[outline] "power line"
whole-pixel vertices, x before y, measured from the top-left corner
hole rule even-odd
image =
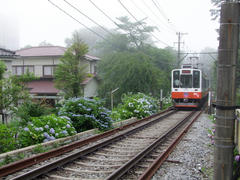
[[[126,8],[128,7],[125,7],[123,3],[122,4],[121,0],[118,0],[122,7],[137,21],[135,22],[139,22],[137,18]],[[151,35],[156,39],[163,44],[168,45],[166,46],[171,46],[166,43],[157,38],[155,35],[150,32]],[[140,25],[144,28],[144,27],[141,23]]]
[[[147,17],[149,16],[140,8],[139,7],[133,0],[131,0],[132,4],[136,7]],[[159,27],[159,24],[154,21],[155,24],[158,24]],[[161,32],[158,28],[156,29],[160,32]],[[152,20],[153,20],[153,19],[152,18]],[[160,27],[161,27],[161,26],[160,25]]]
[[[101,35],[88,27],[75,18],[64,10],[50,0],[48,0],[51,4],[64,13],[68,16],[70,17],[77,22],[87,29],[101,38],[105,40],[108,40],[106,39]]]
[[[171,28],[168,26],[167,27],[167,23],[166,25],[163,21],[159,19],[158,15],[152,10],[144,0],[142,0],[142,1],[149,11],[158,19],[164,24],[166,28],[172,31],[174,32],[172,33],[176,33],[176,31]]]
[[[165,14],[163,11],[162,13],[162,11],[158,5],[159,4],[155,4],[157,3],[153,0],[152,1],[153,3],[158,10],[167,21],[169,21],[169,20]]]
[[[115,24],[116,24],[116,22],[102,10],[91,0],[89,0],[92,5],[96,7],[94,8],[96,8],[103,14],[112,22]]]
[[[163,18],[164,16],[167,21],[169,26],[169,19],[166,14],[162,9],[161,6],[158,1],[153,0],[151,0],[155,2],[154,5],[156,3],[158,8],[160,12],[163,16]],[[176,33],[177,30],[175,29],[177,29],[175,25],[171,23],[172,24],[170,24],[175,31]]]
[[[113,35],[113,34],[98,23],[88,16],[82,12],[77,8],[66,0],[63,1],[66,2],[66,3],[77,11],[91,21],[95,24],[102,28],[104,31],[112,35]]]

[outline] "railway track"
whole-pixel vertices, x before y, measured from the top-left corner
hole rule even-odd
[[[163,162],[169,154],[169,148],[178,141],[174,140],[181,134],[185,134],[184,124],[190,124],[189,119],[191,120],[195,118],[196,114],[195,112],[183,111],[175,111],[171,110],[160,115],[156,115],[137,124],[132,125],[125,129],[106,138],[83,147],[67,153],[55,159],[50,159],[49,162],[45,162],[37,168],[30,170],[25,170],[18,173],[18,174],[7,176],[6,179],[32,179],[37,177],[40,179],[121,179],[137,179],[139,178],[146,179],[152,176],[152,172],[151,163],[154,167],[158,167],[159,162],[155,162],[154,159],[159,159]]]

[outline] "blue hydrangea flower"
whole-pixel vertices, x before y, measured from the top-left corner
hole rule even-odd
[[[39,131],[39,128],[35,128],[36,131]]]
[[[68,133],[66,132],[68,131],[64,130],[61,132],[66,135]]]
[[[30,128],[26,127],[25,126],[24,131],[29,131],[29,129]]]
[[[51,134],[55,134],[55,130],[52,128],[51,127],[50,132]]]
[[[68,128],[72,127],[68,124],[65,126]]]
[[[47,129],[50,127],[47,125],[43,126]]]
[[[55,137],[51,136],[47,139],[51,140],[55,140]]]
[[[43,128],[41,127],[38,129],[41,131],[43,131]]]
[[[43,135],[45,136],[43,137],[49,138],[50,137],[48,133],[46,132],[45,131]]]

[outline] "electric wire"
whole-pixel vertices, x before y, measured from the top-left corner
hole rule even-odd
[[[158,1],[153,0],[151,0],[155,2],[154,5],[156,3],[160,12],[163,16],[163,18],[164,16],[167,21],[168,21],[168,25],[171,25],[175,32],[176,31],[177,33],[177,29],[176,26],[172,23],[169,24],[169,19],[166,14],[161,8],[161,6]],[[170,22],[171,22],[171,21],[170,20]]]
[[[139,7],[133,0],[131,0],[132,4],[136,7],[138,7],[136,8],[142,12],[140,13],[142,13],[148,18],[149,18],[147,14],[140,8]],[[161,27],[158,23],[155,23],[157,22],[152,19],[152,21],[156,24]],[[160,32],[162,32],[158,29],[157,27],[157,31]],[[151,18],[150,17],[150,19],[151,19]]]
[[[90,31],[104,40],[108,40],[101,35],[85,25],[71,15],[57,5],[50,0],[48,0],[49,2],[50,3],[58,9],[64,13],[68,16],[70,17],[84,27]]]
[[[91,0],[89,0],[91,4],[103,14],[106,16],[104,17],[106,17],[112,22],[115,24],[116,24],[116,22],[102,10]]]
[[[162,11],[158,5],[160,4],[155,4],[157,3],[153,0],[152,1],[153,3],[160,13],[160,15],[161,13],[163,17],[168,21],[169,21],[169,17],[168,19],[167,17],[163,11]]]
[[[149,6],[144,0],[142,0],[143,3],[150,12],[160,21],[164,24],[166,28],[170,30],[174,33],[176,33],[176,31],[171,28],[165,23],[161,20],[160,20],[158,16]]]
[[[122,0],[118,0],[118,1],[121,5],[132,17],[133,18],[137,21],[135,22],[139,22],[137,18],[130,12],[126,6],[124,6],[124,4],[120,1]],[[168,46],[172,47],[170,45],[164,42],[155,36],[155,35],[150,32],[151,35],[156,39],[163,44],[167,46]],[[144,27],[142,24],[141,26],[144,28]]]
[[[101,29],[110,34],[113,35],[111,32],[98,23],[88,16],[82,12],[77,8],[66,0],[63,1],[65,2],[70,6],[81,14],[85,17],[91,21],[95,24],[99,26]]]
[[[50,3],[65,14],[70,17],[84,27],[90,31],[104,40],[108,41],[107,39],[102,36],[98,33],[93,30],[85,25],[75,18],[60,7],[54,3],[50,0],[48,0],[49,2]],[[175,64],[165,62],[159,62],[160,64],[173,65],[177,65]],[[149,58],[152,59],[152,57],[148,55]],[[90,1],[92,0],[88,0]],[[166,45],[168,45],[167,43]]]

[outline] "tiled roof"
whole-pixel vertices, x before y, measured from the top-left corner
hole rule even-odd
[[[40,46],[38,47],[34,47],[21,49],[16,51],[16,54],[22,57],[35,57],[52,56],[63,56],[67,48],[59,46]],[[86,59],[91,60],[100,60],[100,58],[93,56],[89,55],[85,55]]]
[[[35,80],[27,83],[27,87],[30,89],[30,93],[33,94],[56,94],[60,91],[54,87],[54,83],[53,80],[49,79],[50,80]]]
[[[47,56],[62,56],[66,50],[66,48],[65,47],[55,46],[41,46],[37,47],[34,47],[21,49],[16,51],[16,54],[19,55],[23,57],[30,57]]]

